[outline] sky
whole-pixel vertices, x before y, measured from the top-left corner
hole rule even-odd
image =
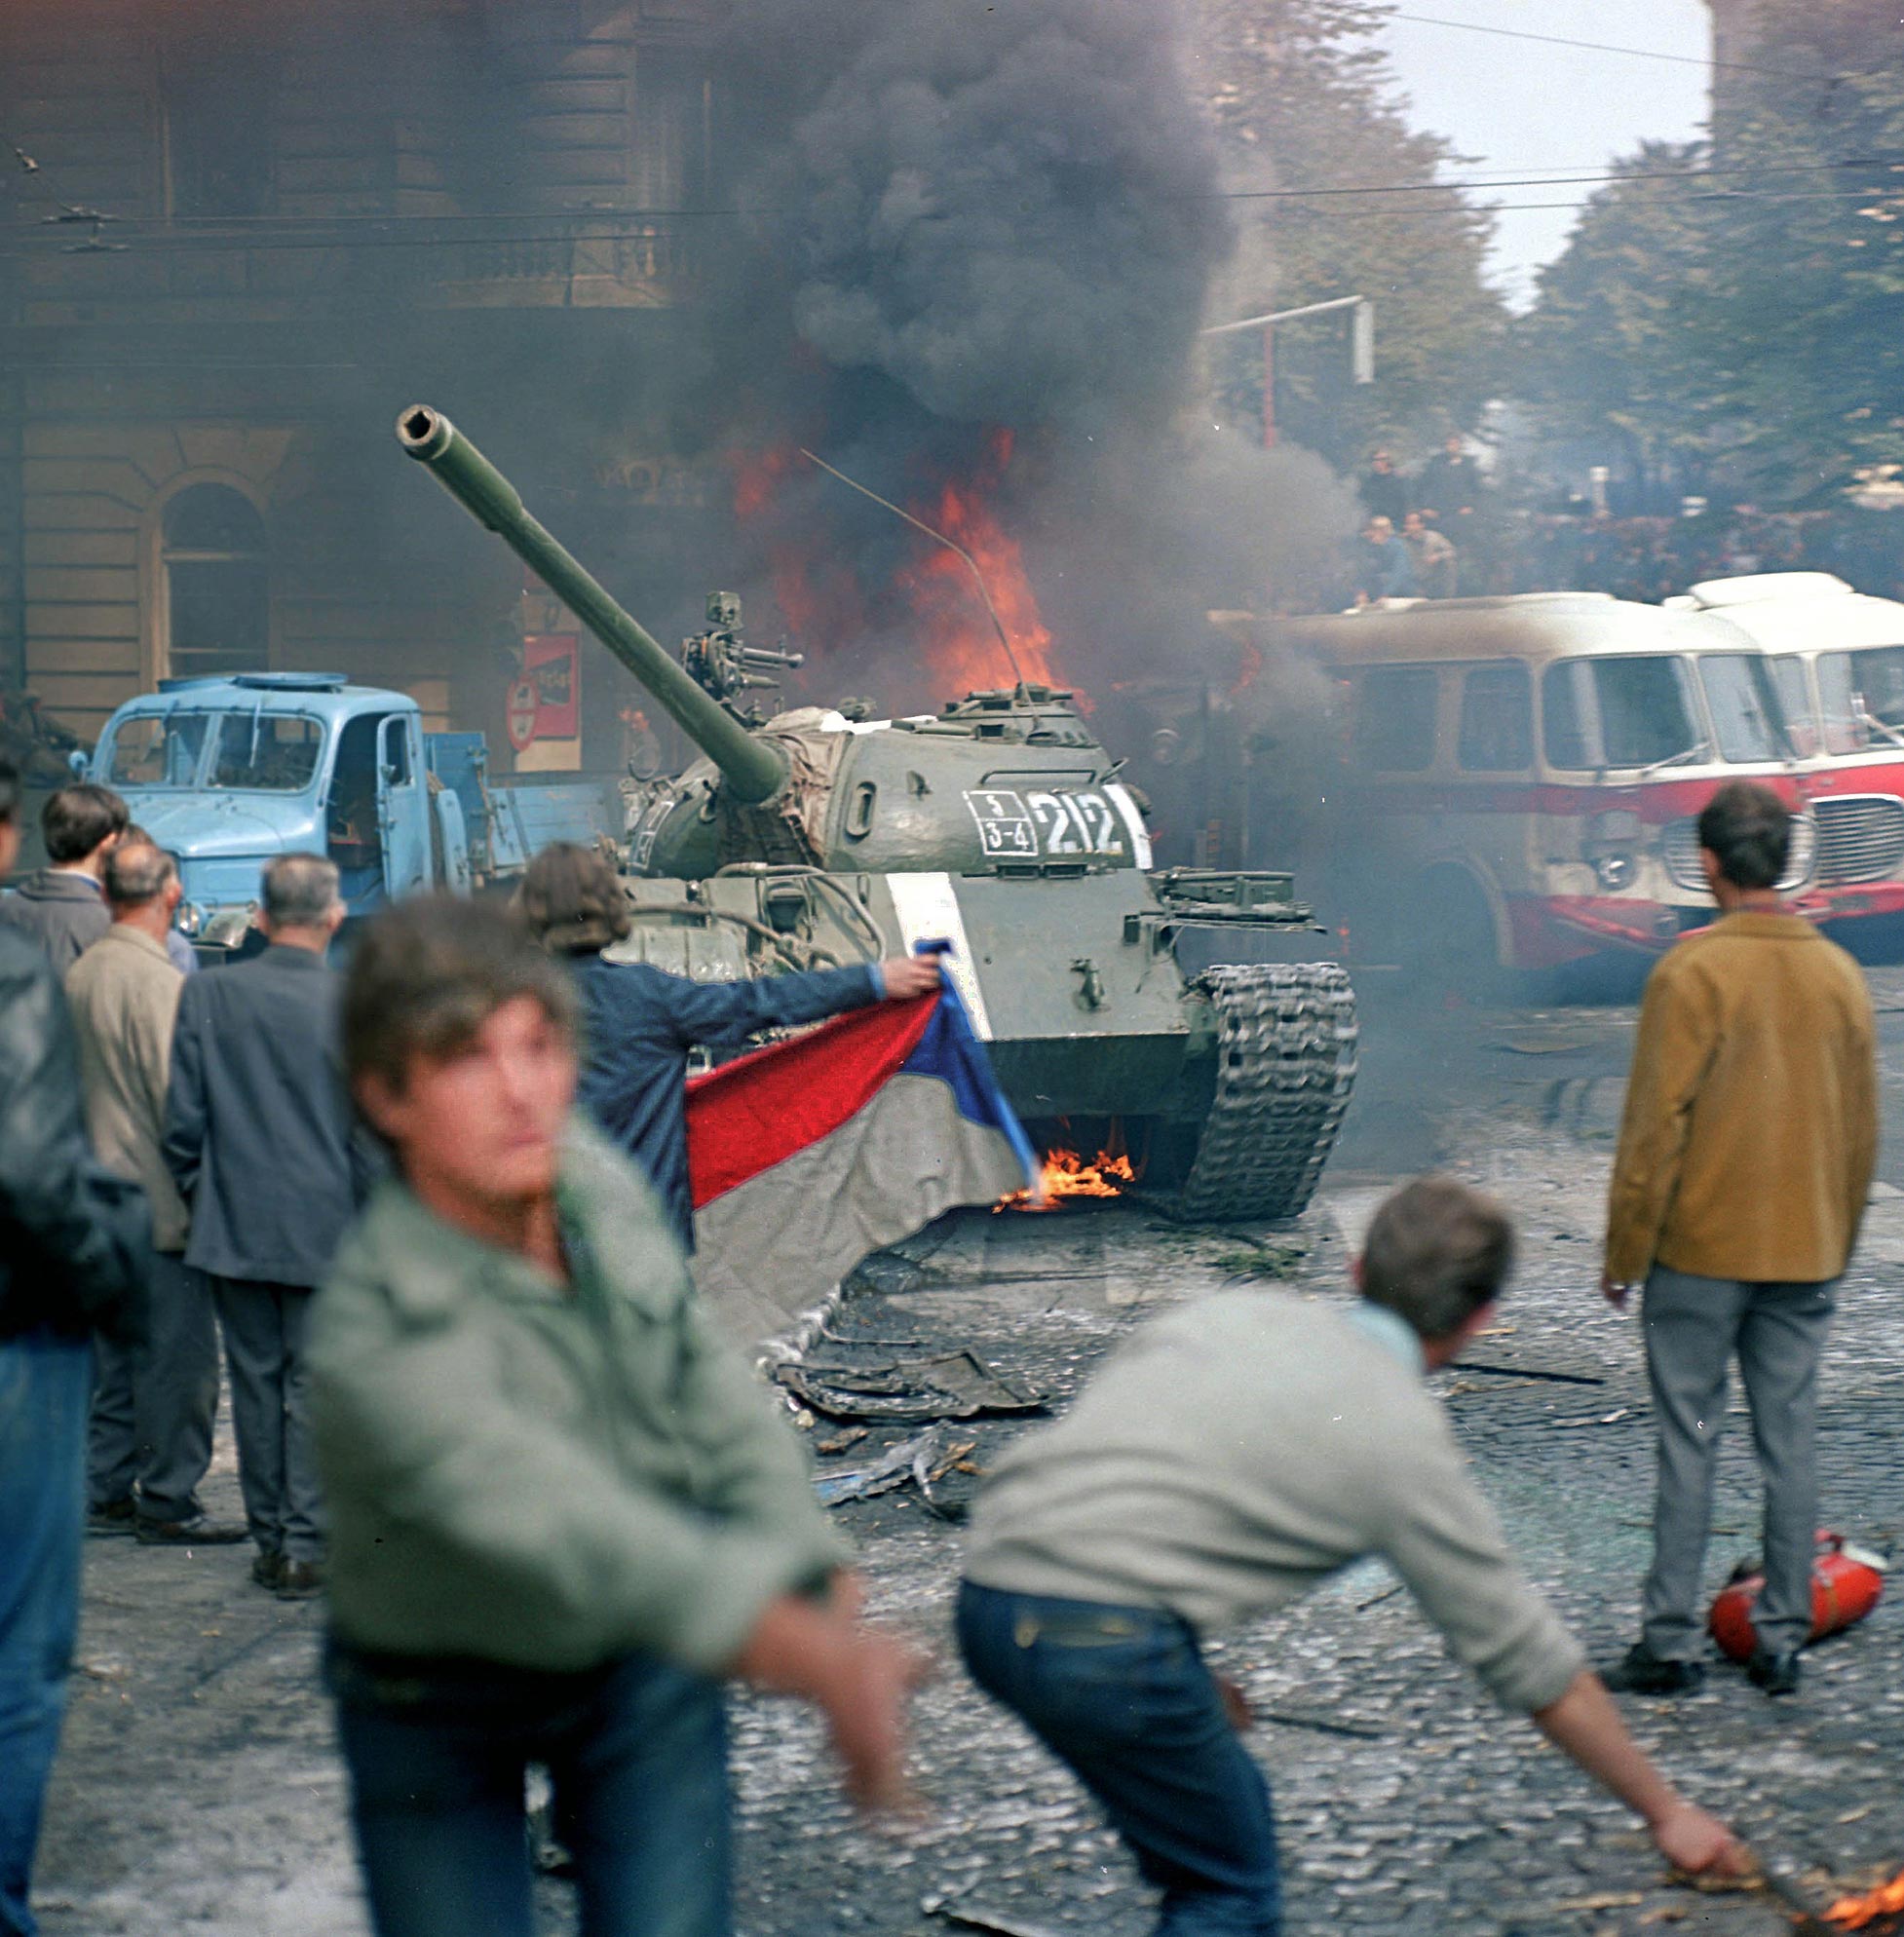
[[[1709,18],[1703,0],[1400,0],[1383,34],[1398,90],[1412,101],[1411,124],[1443,135],[1475,164],[1462,175],[1533,175],[1593,170],[1647,138],[1685,140],[1698,133],[1706,112],[1708,72],[1700,62],[1709,53]],[[1578,211],[1573,206],[1504,210],[1492,264],[1495,279],[1517,308],[1532,302],[1534,271],[1561,252]],[[1430,19],[1645,50],[1681,57],[1677,61],[1602,52],[1427,23]],[[1481,199],[1509,203],[1577,204],[1586,189],[1544,186],[1501,189]]]

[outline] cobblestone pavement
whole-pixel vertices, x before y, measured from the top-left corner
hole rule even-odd
[[[1318,1203],[1292,1229],[1184,1233],[1121,1203],[1039,1217],[958,1215],[887,1260],[838,1315],[824,1353],[873,1362],[919,1345],[967,1344],[1063,1403],[1108,1348],[1147,1312],[1245,1273],[1274,1295],[1346,1297],[1344,1263],[1389,1181],[1436,1161],[1502,1194],[1522,1221],[1523,1263],[1500,1326],[1469,1356],[1504,1371],[1448,1373],[1437,1382],[1526,1565],[1602,1659],[1626,1646],[1649,1544],[1650,1436],[1636,1325],[1596,1297],[1602,1191],[1631,1015],[1611,1009],[1402,1018],[1376,1008],[1367,1078]],[[1291,1932],[1772,1934],[1792,1923],[1764,1894],[1701,1895],[1671,1885],[1640,1829],[1516,1719],[1494,1711],[1377,1563],[1211,1651],[1250,1694],[1282,1825]],[[342,1825],[342,1783],[315,1679],[319,1612],[281,1605],[245,1586],[237,1550],[171,1554],[101,1540],[90,1548],[83,1656],[39,1877],[48,1937],[301,1937],[364,1930]],[[1141,1937],[1150,1897],[1067,1775],[952,1668],[945,1622],[959,1536],[909,1489],[838,1509],[870,1577],[874,1610],[938,1647],[948,1666],[917,1701],[917,1766],[930,1816],[902,1833],[862,1831],[838,1801],[816,1727],[790,1704],[745,1700],[735,1718],[742,1927],[750,1937],[948,1931],[936,1904],[1025,1930]],[[1811,1652],[1801,1696],[1772,1705],[1725,1668],[1692,1700],[1624,1703],[1640,1737],[1693,1796],[1725,1813],[1767,1853],[1789,1859],[1819,1897],[1904,1866],[1904,1601],[1889,1601],[1852,1634]],[[1885,1177],[1842,1306],[1826,1370],[1821,1450],[1827,1520],[1882,1543],[1904,1516],[1904,1061],[1887,1048]],[[1711,1581],[1755,1543],[1756,1493],[1745,1421],[1735,1417],[1723,1459]],[[960,1430],[981,1467],[1019,1424],[986,1421]],[[1886,1035],[1904,1030],[1904,972],[1880,972]],[[824,1466],[836,1470],[914,1429],[884,1427]],[[566,1888],[548,1883],[549,1928],[571,1927]],[[237,1510],[226,1455],[214,1504]]]

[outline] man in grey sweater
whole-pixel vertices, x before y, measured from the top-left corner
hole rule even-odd
[[[1461,1657],[1504,1706],[1530,1714],[1545,1734],[1645,1820],[1660,1851],[1685,1871],[1741,1874],[1748,1858],[1723,1825],[1680,1797],[1635,1745],[1578,1644],[1517,1569],[1422,1375],[1447,1364],[1491,1318],[1511,1261],[1512,1230],[1499,1207],[1456,1182],[1428,1177],[1392,1195],[1376,1215],[1356,1272],[1364,1297],[1352,1310],[1249,1289],[1220,1293],[1155,1320],[1128,1342],[1060,1423],[1020,1442],[1000,1462],[976,1510],[958,1614],[961,1647],[975,1681],[1023,1719],[1090,1789],[1163,1899],[1159,1937],[1273,1936],[1280,1927],[1277,1861],[1269,1787],[1236,1732],[1247,1720],[1239,1695],[1203,1665],[1199,1639],[1215,1628],[1284,1606],[1362,1555],[1386,1557]]]

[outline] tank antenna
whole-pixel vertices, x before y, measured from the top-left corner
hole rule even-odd
[[[1028,698],[1026,684],[1009,636],[999,617],[980,568],[969,552],[957,543],[857,481],[810,450],[800,446],[800,454],[839,480],[895,514],[957,555],[971,572],[1014,676],[1016,697]]]

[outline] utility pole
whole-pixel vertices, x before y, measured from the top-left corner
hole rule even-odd
[[[1349,309],[1352,310],[1351,343],[1352,378],[1356,385],[1374,381],[1374,304],[1358,294],[1257,316],[1206,328],[1199,333],[1206,339],[1260,329],[1262,333],[1263,384],[1263,447],[1272,448],[1276,442],[1274,395],[1274,327],[1277,323]]]

